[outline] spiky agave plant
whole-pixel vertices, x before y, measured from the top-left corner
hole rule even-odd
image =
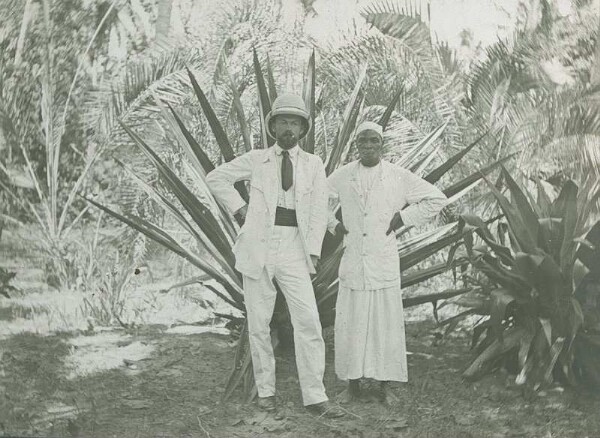
[[[594,201],[600,194],[598,180],[591,175],[581,190],[571,181],[566,182],[556,199],[551,200],[539,179],[537,196],[520,187],[504,168],[502,172],[510,193],[510,201],[491,184],[490,188],[506,220],[498,225],[499,234],[496,238],[482,219],[475,216],[461,216],[460,229],[468,231],[463,240],[473,269],[486,276],[490,283],[475,297],[464,296],[456,300],[473,308],[465,312],[487,315],[475,326],[472,343],[475,357],[463,373],[466,378],[477,378],[503,364],[517,374],[516,384],[528,383],[535,389],[558,378],[573,384],[576,380],[575,364],[589,375],[600,375],[598,364],[588,363],[594,355],[581,355],[592,347],[599,353],[597,335],[586,333],[581,305],[574,294],[585,276],[597,279],[600,274],[600,258],[598,233],[588,234],[591,225],[588,219]],[[600,228],[600,220],[594,227]],[[479,238],[476,243],[473,233]]]
[[[215,166],[175,110],[170,105],[159,103],[159,108],[174,133],[187,158],[186,173],[195,181],[197,190],[191,190],[184,182],[136,132],[123,124],[125,131],[156,168],[165,189],[171,193],[171,197],[146,182],[127,166],[123,165],[125,169],[140,186],[192,239],[198,246],[194,249],[165,230],[143,218],[127,213],[122,214],[91,199],[87,200],[112,216],[134,228],[190,262],[215,282],[202,281],[206,287],[239,311],[244,312],[241,276],[235,271],[232,247],[237,231],[237,225],[231,216],[212,197],[205,183],[205,175]],[[455,222],[399,242],[402,269],[408,269],[459,240],[463,233]],[[337,289],[337,268],[341,254],[339,243],[331,237],[324,247],[322,261],[313,282],[324,327],[333,324],[334,306]],[[355,126],[364,98],[361,89],[366,72],[365,68],[348,101],[333,144],[326,162],[326,170],[330,173],[343,163],[349,153],[349,140]],[[233,160],[235,154],[228,137],[205,94],[191,71],[188,71],[189,80],[225,161]],[[224,396],[229,396],[242,383],[250,397],[254,396],[250,357],[245,326],[236,353],[234,366]],[[442,125],[421,139],[401,158],[401,164],[421,174],[430,163],[436,142],[446,127]],[[257,82],[259,107],[263,115],[267,114],[276,94],[271,74],[264,75],[258,56],[254,54],[254,64]],[[498,161],[444,189],[444,193],[453,201],[469,191],[479,182],[482,176],[488,174],[497,166]],[[423,271],[409,270],[403,273],[404,285],[416,284],[467,262],[464,258],[455,260],[450,264],[443,263]],[[429,182],[435,183],[478,143],[479,139],[424,176]],[[309,60],[306,78],[305,94],[310,112],[316,111],[314,53]],[[441,300],[464,292],[460,290],[429,295],[424,302]],[[378,122],[386,126],[397,102],[396,95]],[[313,137],[309,134],[302,146],[309,151],[314,149]],[[237,188],[241,195],[247,199],[246,186],[238,183]],[[244,117],[242,105],[236,105],[235,109],[240,117]],[[265,132],[264,119],[261,118],[261,133]],[[198,247],[206,252],[204,256],[199,253]],[[414,303],[406,300],[407,307]]]

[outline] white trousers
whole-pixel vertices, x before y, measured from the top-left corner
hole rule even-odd
[[[259,396],[264,397],[275,395],[275,360],[271,340],[269,325],[273,314],[276,297],[276,291],[272,279],[276,279],[284,295],[289,309],[294,332],[295,353],[299,379],[304,405],[319,403],[327,400],[323,383],[325,363],[325,346],[314,293],[299,231],[296,227],[275,226],[269,249],[266,267],[258,280],[244,276],[243,280],[248,323],[249,338],[254,374]]]

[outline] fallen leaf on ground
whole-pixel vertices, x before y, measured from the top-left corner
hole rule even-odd
[[[475,417],[468,415],[463,415],[461,416],[456,416],[455,415],[454,420],[457,425],[468,426],[473,425],[475,422]]]
[[[152,403],[146,400],[125,400],[123,404],[128,407],[135,409],[146,409],[151,407]]]
[[[398,430],[403,429],[408,427],[408,423],[406,419],[402,418],[398,418],[400,419],[397,419],[386,421],[385,428],[387,429]]]

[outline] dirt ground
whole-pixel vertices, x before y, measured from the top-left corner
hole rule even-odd
[[[600,394],[557,388],[531,394],[514,385],[514,377],[500,371],[478,382],[464,382],[460,372],[468,364],[470,332],[467,328],[440,340],[433,320],[409,322],[407,328],[409,383],[393,385],[394,401],[387,407],[378,403],[367,395],[364,399],[343,407],[348,412],[343,419],[331,420],[312,416],[302,406],[293,352],[284,350],[277,355],[277,386],[279,403],[285,414],[283,421],[258,411],[254,403],[245,403],[239,390],[227,403],[220,402],[235,352],[235,340],[223,330],[207,325],[184,323],[139,325],[133,329],[73,329],[35,334],[29,318],[35,310],[39,321],[52,322],[53,314],[45,315],[46,308],[27,308],[17,303],[47,287],[41,282],[39,268],[29,269],[36,264],[19,250],[19,259],[15,258],[16,249],[0,241],[0,265],[17,272],[22,297],[0,300],[0,329],[15,327],[22,331],[0,330],[0,436],[95,437],[372,437],[600,437]],[[326,388],[332,401],[346,386],[334,376],[334,354],[331,328],[324,332],[327,346]]]
[[[306,412],[302,406],[293,353],[284,351],[277,359],[278,399],[286,415],[281,422],[259,411],[254,404],[243,403],[239,392],[227,403],[220,404],[224,383],[231,368],[234,349],[229,336],[209,333],[192,335],[164,334],[164,327],[149,327],[131,333],[128,342],[120,344],[120,348],[137,341],[155,347],[150,357],[125,364],[119,368],[71,379],[65,375],[64,360],[70,353],[67,334],[54,336],[17,335],[1,341],[2,367],[0,374],[0,433],[5,436],[140,437],[248,437],[254,436],[301,437],[588,437],[600,436],[600,398],[597,394],[552,390],[533,396],[524,394],[510,382],[515,379],[500,372],[480,382],[468,383],[462,380],[459,373],[469,355],[466,336],[457,336],[440,343],[431,335],[434,323],[410,323],[407,328],[408,338],[410,383],[394,385],[395,401],[387,408],[368,398],[347,406],[347,416],[337,420],[318,418]],[[327,331],[328,356],[325,383],[330,397],[340,393],[345,385],[334,376],[331,332]]]

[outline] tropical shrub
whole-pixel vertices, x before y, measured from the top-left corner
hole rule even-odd
[[[476,216],[462,215],[459,228],[466,232],[463,242],[473,270],[488,279],[474,296],[466,295],[458,299],[458,303],[472,307],[464,314],[483,314],[483,318],[474,328],[472,343],[475,357],[463,373],[466,378],[477,378],[500,366],[505,366],[517,375],[516,384],[529,384],[536,389],[557,379],[566,382],[575,383],[578,375],[598,373],[598,362],[591,363],[589,359],[594,354],[583,356],[582,345],[598,350],[600,346],[598,335],[591,332],[592,324],[586,325],[585,317],[576,293],[584,278],[597,279],[600,272],[600,240],[597,232],[600,222],[596,222],[594,235],[590,234],[590,211],[598,196],[598,180],[591,175],[580,190],[571,180],[566,182],[554,200],[547,193],[542,182],[537,180],[537,195],[520,187],[505,169],[501,173],[510,193],[510,200],[493,185],[488,184],[501,209],[502,216],[497,225],[497,236],[493,234],[488,223]],[[476,278],[471,276],[466,282],[472,282]]]

